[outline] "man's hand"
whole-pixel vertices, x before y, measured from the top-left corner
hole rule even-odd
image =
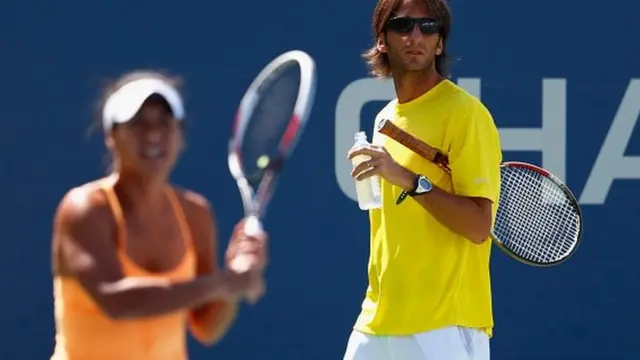
[[[415,174],[398,164],[390,155],[384,147],[376,145],[367,145],[349,150],[348,157],[351,161],[353,157],[361,155],[369,156],[371,159],[360,164],[353,169],[351,173],[352,177],[359,181],[377,175],[383,178],[392,184],[397,186],[406,190],[413,190],[414,186]]]

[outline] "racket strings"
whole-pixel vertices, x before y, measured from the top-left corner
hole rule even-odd
[[[295,106],[300,88],[300,67],[295,63],[281,67],[278,71],[271,74],[258,89],[251,110],[246,113],[247,119],[246,126],[240,140],[243,157],[242,170],[252,181],[252,186],[257,186],[260,182],[266,166],[270,165],[271,161],[279,157],[282,151],[280,147],[295,110]],[[265,164],[260,164],[262,157]]]
[[[573,200],[552,180],[535,171],[524,168],[503,167],[502,172],[502,186],[498,211],[494,228],[494,235],[501,241],[504,246],[518,256],[530,261],[543,264],[555,262],[567,256],[576,246],[580,230],[580,217]]]

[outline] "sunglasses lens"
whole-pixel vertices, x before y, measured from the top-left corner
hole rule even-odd
[[[421,32],[426,35],[435,34],[440,31],[440,22],[436,19],[423,18],[421,19],[415,19],[408,17],[397,17],[389,20],[387,24],[388,29],[398,33],[407,33],[412,31],[415,24],[418,24]]]
[[[404,32],[408,32],[412,30],[414,23],[412,19],[407,17],[399,17],[389,20],[387,25],[389,29],[393,31],[402,33]]]
[[[440,28],[440,24],[437,21],[433,20],[427,20],[421,23],[420,24],[420,29],[423,34],[434,34],[438,33]]]

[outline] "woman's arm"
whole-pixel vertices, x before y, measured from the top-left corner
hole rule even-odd
[[[217,266],[218,246],[217,229],[215,217],[210,205],[204,197],[187,191],[184,195],[185,207],[188,211],[194,242],[198,255],[197,270],[198,276],[210,276],[220,271]],[[196,307],[190,312],[189,323],[191,332],[196,339],[204,345],[212,345],[218,342],[227,332],[235,320],[238,309],[238,299],[218,299]]]
[[[176,283],[150,278],[125,277],[119,264],[113,239],[114,231],[108,206],[104,198],[86,188],[76,188],[68,193],[61,202],[55,216],[53,241],[54,259],[56,276],[74,277],[78,281],[106,314],[115,319],[126,319],[161,315],[183,309],[192,308],[217,300],[231,300],[243,295],[251,285],[251,274],[237,274],[232,272],[212,273],[198,277],[191,281]]]

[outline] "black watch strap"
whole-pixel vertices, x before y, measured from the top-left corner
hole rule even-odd
[[[412,196],[415,195],[415,192],[418,186],[418,182],[420,175],[416,175],[413,184],[413,189],[409,191],[405,190],[403,190],[401,194],[399,196],[396,201],[396,205],[398,205],[402,203],[408,196]]]

